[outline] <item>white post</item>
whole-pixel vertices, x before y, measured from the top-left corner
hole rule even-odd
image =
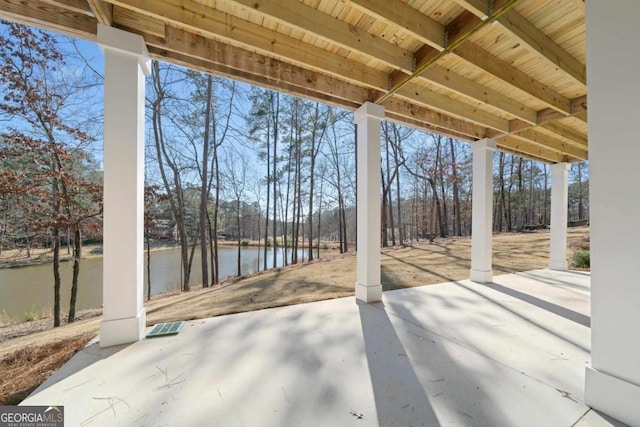
[[[475,282],[482,283],[491,283],[493,279],[492,262],[492,219],[493,197],[493,154],[496,148],[496,142],[489,139],[484,139],[471,144],[473,169],[472,184],[472,249],[470,279]]]
[[[105,347],[138,341],[145,336],[146,318],[143,302],[143,226],[144,172],[144,133],[145,77],[150,71],[150,62],[146,46],[141,36],[98,24],[98,42],[105,55],[104,110],[104,212],[103,319],[100,326],[100,346]]]
[[[370,102],[367,102],[354,112],[354,122],[357,126],[357,269],[356,298],[367,303],[381,301],[382,293],[380,266],[381,190],[380,174],[381,156],[381,122],[384,117],[385,111],[384,107]]]
[[[600,410],[629,425],[640,426],[640,244],[640,188],[638,184],[640,180],[640,136],[638,129],[640,114],[640,85],[638,81],[640,34],[638,23],[640,4],[637,0],[619,0],[614,3],[597,0],[587,0],[586,4],[589,146],[590,170],[591,278],[591,343],[592,362],[586,373],[585,402],[594,408]]]
[[[566,258],[567,240],[568,198],[568,172],[571,168],[571,165],[567,163],[559,163],[551,165],[552,184],[551,182],[551,211],[550,248],[549,269],[554,270],[564,271],[568,269]]]

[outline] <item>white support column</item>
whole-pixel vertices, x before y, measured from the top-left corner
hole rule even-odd
[[[472,185],[472,249],[470,279],[475,282],[482,283],[491,283],[493,279],[492,262],[492,220],[493,198],[493,154],[496,148],[496,142],[489,139],[484,139],[471,144],[473,168]]]
[[[144,133],[145,77],[150,71],[150,62],[146,46],[141,36],[98,24],[98,42],[105,55],[104,112],[104,231],[103,295],[103,319],[100,326],[100,346],[105,347],[138,341],[145,336],[146,318],[143,302],[143,220],[144,176]]]
[[[380,175],[381,153],[381,122],[384,117],[385,111],[384,107],[373,103],[367,102],[354,112],[354,122],[357,126],[357,247],[357,267],[356,298],[367,303],[381,301],[382,293],[380,266],[381,235],[380,231],[381,223],[381,188]]]
[[[568,267],[566,259],[567,243],[568,196],[568,172],[571,168],[571,165],[567,163],[552,164],[550,168],[552,177],[551,190],[551,211],[550,248],[549,269],[553,270],[566,271]]]
[[[614,3],[597,0],[587,0],[586,9],[590,183],[591,265],[591,343],[592,362],[586,373],[585,403],[629,425],[640,426],[640,244],[640,185],[640,136],[638,129],[640,114],[640,85],[638,81],[640,34],[638,23],[640,4],[637,0],[619,0]]]

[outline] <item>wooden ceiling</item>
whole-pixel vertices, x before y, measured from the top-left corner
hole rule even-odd
[[[95,41],[98,22],[143,35],[151,57],[354,110],[367,100],[386,106],[387,119],[470,141],[488,137],[494,138],[501,150],[549,163],[581,161],[588,158],[585,53],[585,0],[161,0],[0,0],[0,17]]]

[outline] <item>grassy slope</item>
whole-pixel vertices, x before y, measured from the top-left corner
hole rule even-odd
[[[348,254],[301,265],[291,266],[272,272],[266,272],[211,288],[195,290],[188,293],[156,298],[146,304],[148,325],[171,320],[187,320],[280,306],[310,302],[353,295],[355,279],[355,256]],[[469,277],[471,241],[468,237],[438,240],[432,244],[422,242],[409,246],[384,249],[382,257],[382,283],[385,290],[426,285],[455,280],[463,280]],[[547,267],[548,260],[549,234],[547,229],[539,232],[495,235],[493,242],[493,266],[495,275]],[[35,352],[40,348],[59,341],[97,334],[101,317],[97,316],[54,329],[48,329],[0,342],[0,365],[7,369],[11,366],[1,364],[25,348]],[[577,247],[588,238],[589,228],[575,228],[569,230],[569,247]],[[61,353],[58,367],[71,356]],[[0,390],[9,388],[0,380]],[[7,398],[0,393],[0,404]],[[10,381],[17,382],[23,380],[15,377]],[[0,328],[0,336],[7,333]],[[50,320],[44,320],[48,327]]]

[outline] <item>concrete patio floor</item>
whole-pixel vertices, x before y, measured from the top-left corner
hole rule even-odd
[[[95,342],[88,346],[23,402],[23,405],[64,405],[67,426],[445,426],[619,426],[623,425],[586,407],[583,401],[585,367],[590,363],[589,273],[540,270],[494,277],[492,286],[463,281],[385,292],[382,303],[369,305],[358,303],[352,297],[186,322],[178,336],[149,339],[127,346],[101,350]]]

